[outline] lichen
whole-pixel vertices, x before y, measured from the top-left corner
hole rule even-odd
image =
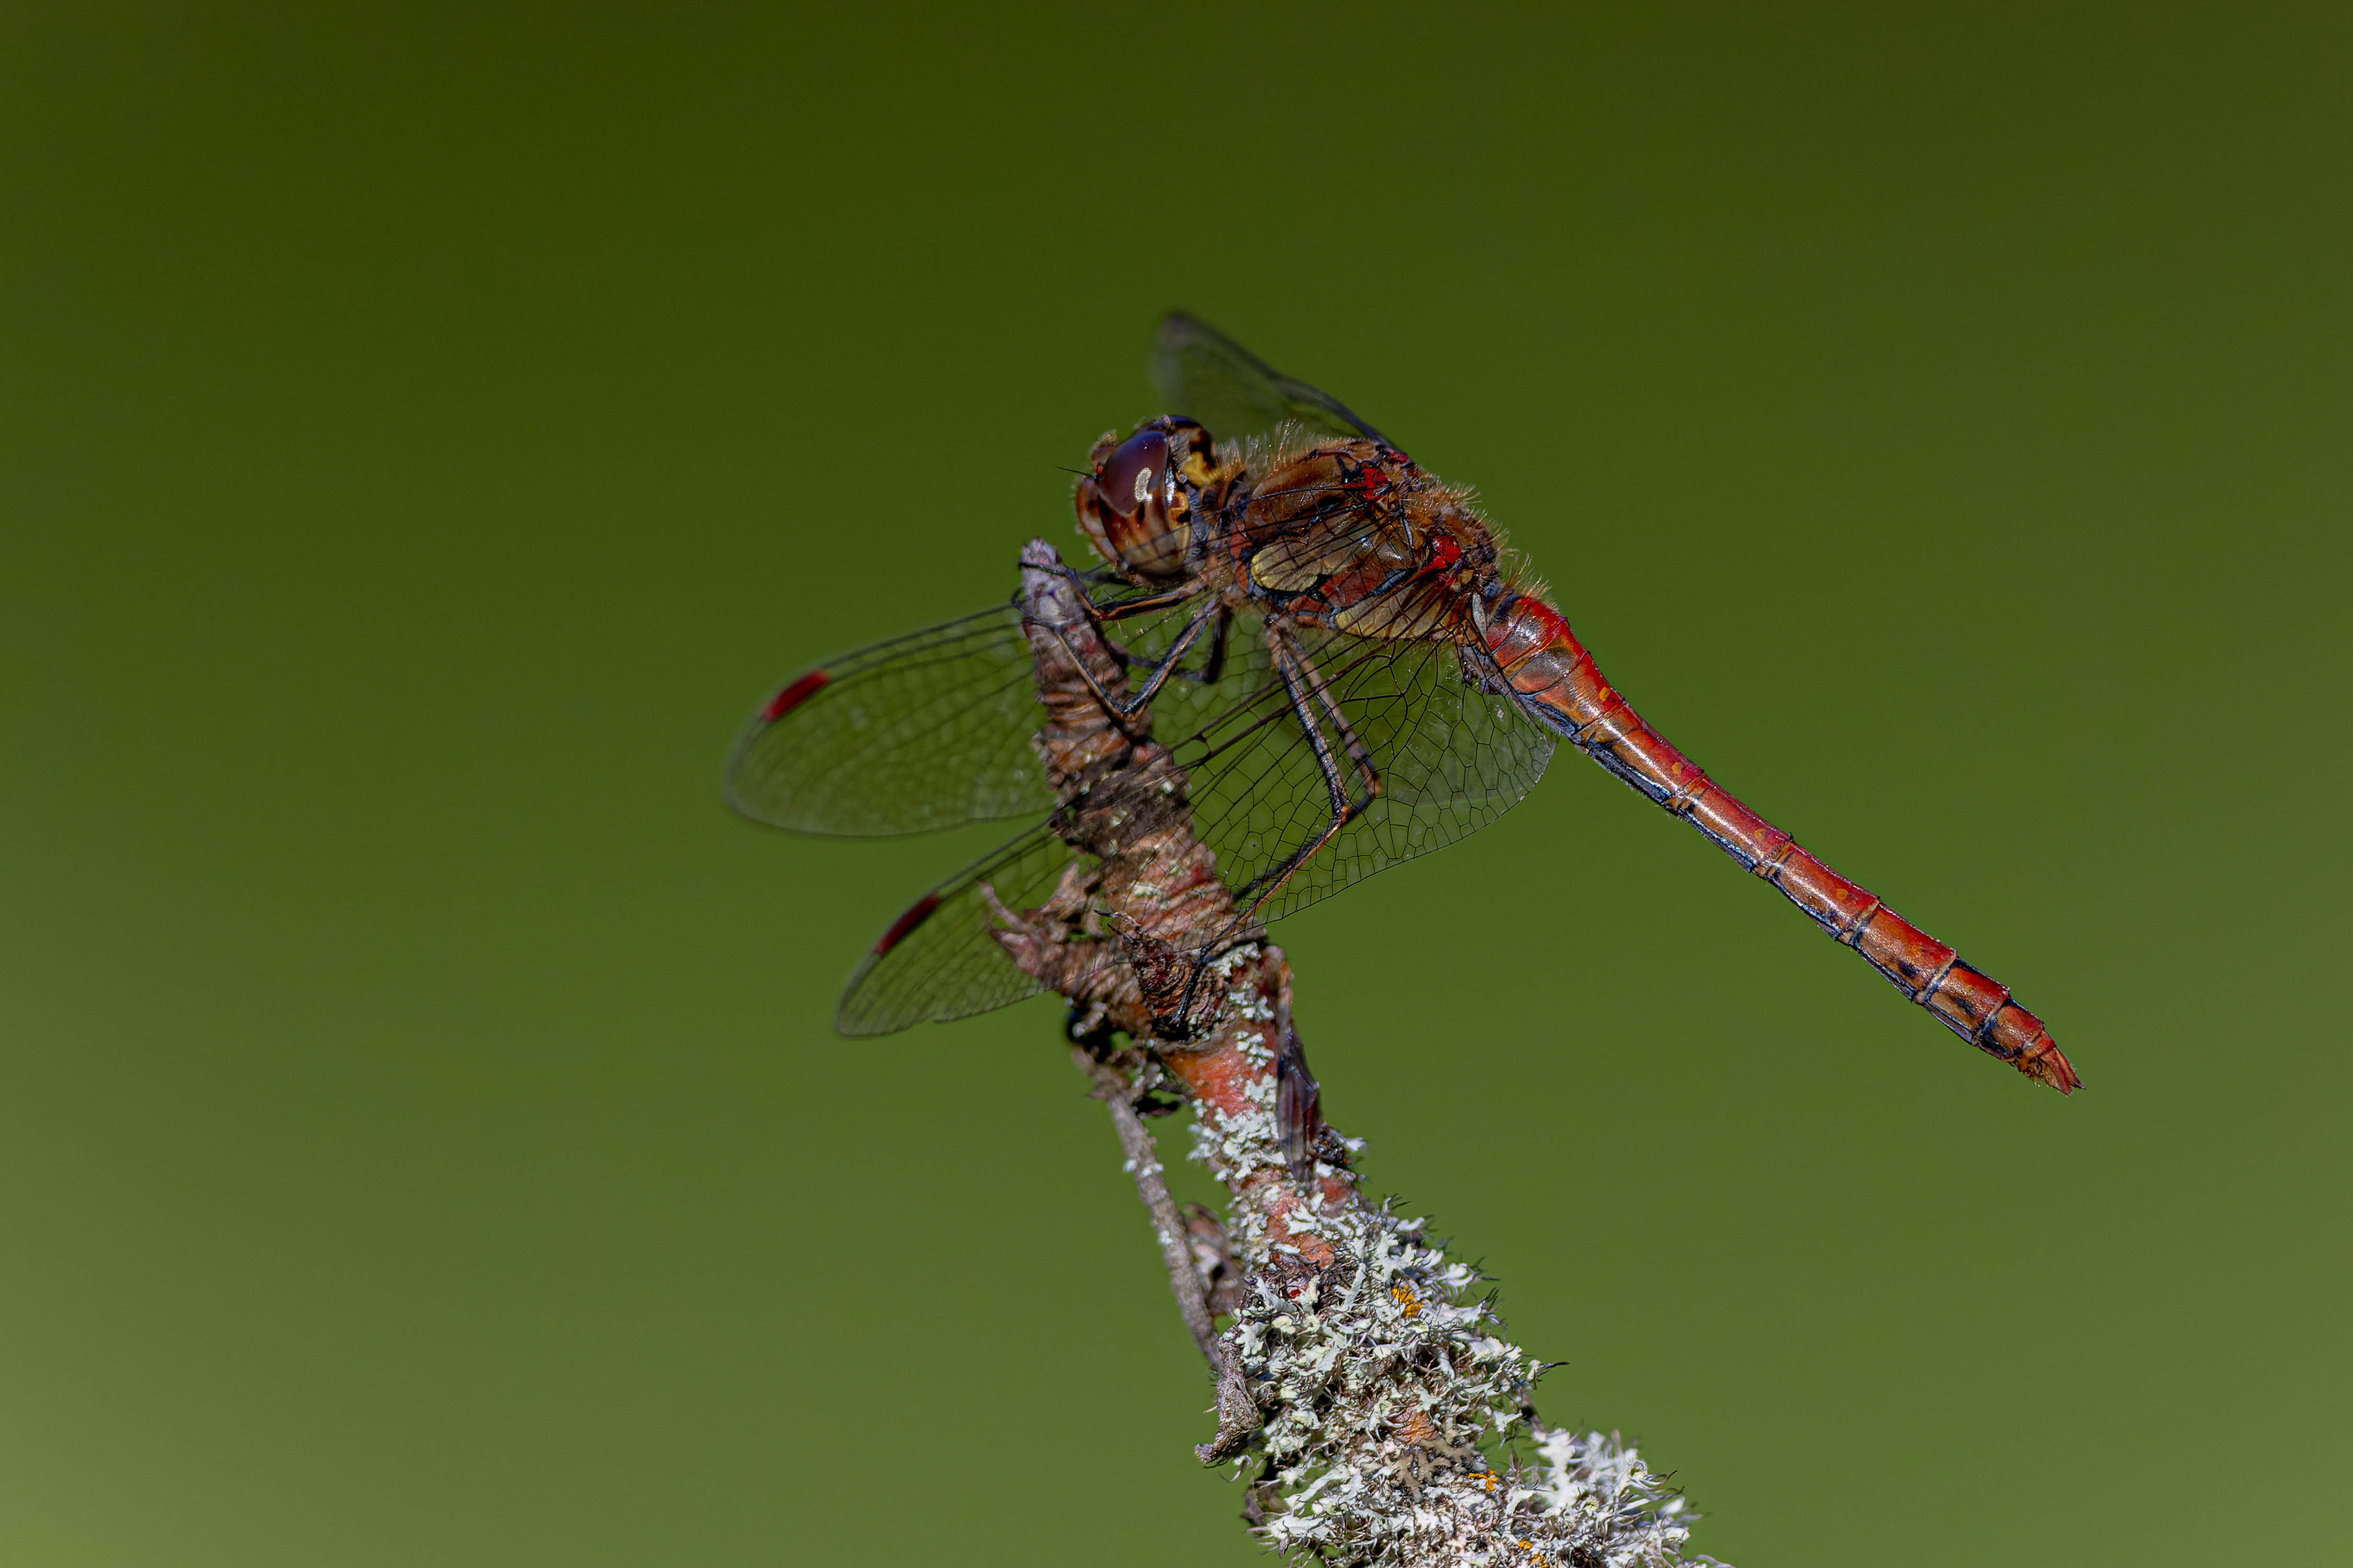
[[[1316,1235],[1331,1247],[1331,1261],[1314,1266],[1276,1250],[1245,1281],[1233,1325],[1224,1333],[1264,1417],[1246,1458],[1262,1539],[1280,1554],[1348,1565],[1528,1564],[1542,1568],[1632,1568],[1713,1560],[1683,1556],[1692,1513],[1617,1437],[1542,1426],[1530,1403],[1543,1366],[1505,1338],[1482,1277],[1424,1237],[1420,1224],[1384,1205],[1290,1215],[1290,1228]],[[1220,1154],[1245,1130],[1227,1128],[1211,1141]]]

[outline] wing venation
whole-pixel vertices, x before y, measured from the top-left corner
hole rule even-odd
[[[1042,814],[1055,804],[1029,741],[1046,715],[1036,696],[1019,610],[1009,604],[830,659],[781,689],[753,719],[737,743],[727,768],[727,800],[737,811],[756,820],[804,833],[851,837],[887,836],[927,831],[976,821]]]
[[[1044,987],[1010,962],[992,933],[1001,927],[987,897],[992,890],[1007,910],[1018,913],[1044,905],[1079,855],[1040,824],[1009,841],[920,900],[888,928],[850,978],[837,1011],[837,1026],[845,1036],[862,1037],[891,1033],[924,1021],[946,1021],[1005,1006],[1037,994]]]
[[[1398,863],[1461,840],[1518,804],[1540,778],[1555,746],[1554,736],[1530,722],[1509,698],[1472,679],[1464,666],[1480,657],[1451,642],[1366,639],[1326,631],[1298,633],[1299,652],[1324,687],[1340,721],[1311,701],[1308,708],[1347,797],[1365,808],[1311,856],[1300,860],[1333,822],[1332,785],[1291,694],[1262,658],[1259,683],[1171,752],[1188,773],[1195,832],[1217,855],[1220,875],[1245,908],[1264,896],[1257,919],[1274,921]],[[1381,781],[1377,793],[1365,790],[1359,754]]]
[[[1174,311],[1162,319],[1150,366],[1163,412],[1194,418],[1222,442],[1266,435],[1285,425],[1298,426],[1314,435],[1387,439],[1331,395],[1276,371],[1228,337],[1185,311]]]

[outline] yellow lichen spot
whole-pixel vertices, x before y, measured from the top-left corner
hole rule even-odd
[[[1400,1305],[1404,1316],[1411,1318],[1419,1314],[1421,1305],[1409,1286],[1402,1282],[1391,1286],[1390,1294]]]

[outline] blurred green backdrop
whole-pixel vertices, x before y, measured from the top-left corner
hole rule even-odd
[[[1496,1273],[1554,1418],[1622,1429],[1708,1513],[1697,1546],[1758,1566],[2345,1560],[2348,1169],[2343,989],[2353,17],[2345,8],[1646,8],[1635,15],[847,9],[266,8],[18,5],[0,20],[0,1559],[11,1564],[1246,1563],[1234,1490],[1190,1460],[1208,1399],[1099,1109],[1081,1100],[1048,1004],[854,1047],[828,1032],[834,990],[876,928],[976,842],[802,843],[732,821],[715,792],[724,743],[769,684],[819,656],[994,600],[1032,532],[1071,545],[1065,473],[1099,432],[1151,412],[1142,360],[1154,314],[1182,302],[1340,395],[1486,499],[1632,700],[1741,795],[2001,979],[2048,1018],[2091,1087],[2067,1102],[1964,1048],[1706,846],[1572,755],[1503,824],[1283,927],[1331,1113],[1373,1142],[1367,1167]]]

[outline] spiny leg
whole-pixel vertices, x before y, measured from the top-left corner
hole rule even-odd
[[[1331,818],[1316,837],[1261,879],[1266,884],[1238,915],[1236,924],[1254,920],[1260,910],[1382,793],[1382,781],[1366,748],[1348,721],[1310,656],[1291,643],[1288,636],[1270,626],[1267,637],[1277,670],[1311,746],[1328,792]],[[1337,757],[1315,720],[1311,704],[1340,737],[1363,782],[1363,797],[1352,800],[1341,777]]]
[[[1129,727],[1131,720],[1145,710],[1216,611],[1207,606],[1188,623],[1148,675],[1142,688],[1123,700],[1107,690],[1065,633],[1069,623],[1032,622],[1052,634],[1074,669],[1115,727],[1132,742],[1141,739]],[[1163,592],[1100,605],[1088,596],[1085,580],[1067,564],[1057,563],[1054,567],[1025,566],[1025,570],[1045,571],[1064,580],[1087,623],[1124,669],[1134,660],[1104,630],[1115,621],[1173,607],[1198,595],[1206,586],[1198,579]]]
[[[1200,670],[1189,671],[1176,667],[1198,636],[1198,627],[1189,626],[1177,646],[1167,651],[1149,676],[1147,696],[1130,699],[1131,708],[1147,699],[1167,678],[1213,685],[1222,677],[1234,616],[1230,606],[1220,604],[1214,614],[1214,628],[1208,656]],[[1110,624],[1180,605],[1204,589],[1198,581],[1180,587],[1131,600],[1101,605],[1081,597],[1106,647],[1124,669],[1139,661],[1104,630]]]
[[[1074,598],[1123,668],[1135,661],[1105,629],[1113,623],[1178,605],[1205,590],[1206,584],[1198,578],[1176,587],[1128,600],[1100,604],[1086,594],[1084,582],[1073,569],[1064,564],[1060,570],[1074,590]],[[1233,616],[1229,605],[1219,609],[1209,656],[1201,671],[1172,670],[1174,678],[1214,685],[1222,674]],[[1174,658],[1163,661],[1174,665]]]
[[[1288,650],[1299,674],[1308,687],[1330,725],[1340,734],[1366,787],[1366,805],[1383,790],[1380,776],[1365,747],[1339,707],[1322,671],[1303,650],[1292,646]]]
[[[1230,608],[1221,607],[1217,614],[1209,653],[1201,669],[1196,671],[1176,670],[1172,678],[1213,686],[1221,679],[1228,652],[1229,637],[1234,616]]]
[[[1312,841],[1286,858],[1282,865],[1252,881],[1261,889],[1194,953],[1172,1023],[1176,1037],[1183,1038],[1198,981],[1215,952],[1241,931],[1253,924],[1260,910],[1382,793],[1382,778],[1312,658],[1276,626],[1268,626],[1266,637],[1276,672],[1324,781],[1330,819]],[[1335,750],[1317,722],[1318,711],[1339,736],[1364,784],[1362,797],[1351,800]]]
[[[1123,733],[1128,733],[1127,723],[1144,711],[1208,624],[1222,613],[1213,603],[1193,616],[1137,687],[1124,700],[1114,696],[1098,680],[1059,626],[1049,626],[1092,694]]]

